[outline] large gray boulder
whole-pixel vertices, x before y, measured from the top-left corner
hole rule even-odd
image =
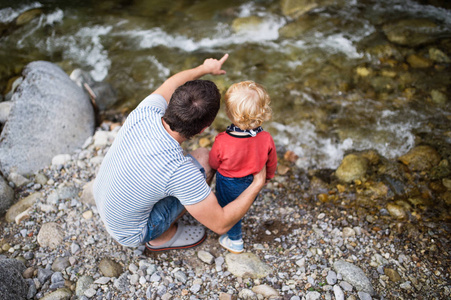
[[[53,63],[42,61],[36,61],[27,65],[23,72],[24,79],[12,97],[12,107],[5,126],[0,137],[0,168],[6,177],[12,171],[21,174],[31,174],[50,164],[54,156],[64,153],[72,153],[76,148],[81,147],[87,138],[93,134],[95,126],[95,117],[93,107],[87,94],[71,80],[65,72]]]
[[[10,207],[14,200],[14,192],[13,190],[4,179],[0,174],[0,216],[4,214],[9,207]]]
[[[15,259],[0,259],[0,291],[1,299],[18,300],[27,299],[28,289],[28,284],[22,275],[26,268],[23,263]]]

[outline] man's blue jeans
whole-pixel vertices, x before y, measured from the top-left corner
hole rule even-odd
[[[219,206],[223,207],[235,200],[253,181],[253,175],[249,175],[244,177],[238,178],[232,178],[226,177],[217,172],[216,175],[216,196],[218,200]],[[229,238],[232,240],[240,240],[242,237],[242,231],[241,220],[233,226],[227,233]]]

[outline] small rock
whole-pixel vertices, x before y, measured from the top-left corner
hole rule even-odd
[[[363,157],[356,154],[350,154],[345,156],[340,165],[336,170],[335,174],[339,180],[345,182],[349,183],[355,180],[363,178],[367,171],[368,163],[367,159]]]
[[[334,285],[333,287],[334,295],[336,300],[344,300],[345,298],[344,299],[344,294],[342,290],[339,285]]]
[[[118,263],[108,258],[105,258],[100,261],[99,266],[99,270],[104,276],[109,277],[118,277],[122,274],[123,270],[122,266]]]
[[[396,270],[389,268],[385,268],[383,273],[389,277],[391,281],[396,282],[394,283],[401,281],[402,279],[398,272]]]
[[[41,247],[48,247],[52,249],[54,249],[61,245],[63,241],[64,235],[62,230],[60,226],[56,223],[52,222],[48,222],[48,223],[43,224],[38,234],[37,239],[38,242]]]
[[[228,271],[238,277],[247,278],[262,278],[267,276],[271,272],[271,268],[267,265],[261,262],[259,258],[255,255],[251,253],[247,253],[237,254],[228,253],[225,258],[228,267]]]
[[[208,264],[212,264],[213,263],[215,258],[214,257],[212,254],[206,251],[200,250],[197,254],[199,259],[204,262]]]
[[[362,291],[367,292],[372,295],[376,294],[375,293],[370,281],[369,280],[362,269],[348,262],[341,260],[335,262],[333,266],[336,272],[341,274],[345,280],[354,286],[358,291]]]
[[[278,297],[279,295],[279,293],[273,288],[267,285],[260,285],[253,287],[252,290],[255,293],[261,295],[266,298],[274,297]]]

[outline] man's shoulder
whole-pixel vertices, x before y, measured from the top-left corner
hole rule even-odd
[[[162,95],[156,94],[151,94],[145,98],[138,106],[137,108],[149,107],[154,107],[160,109],[163,113],[166,109],[168,104],[164,97]]]

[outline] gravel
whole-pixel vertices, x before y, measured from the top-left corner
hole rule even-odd
[[[231,264],[235,261],[250,265],[256,263],[234,258],[217,244],[218,235],[208,230],[208,239],[201,245],[193,249],[146,254],[145,247],[123,248],[108,235],[92,202],[81,200],[84,186],[92,181],[119,128],[109,131],[109,124],[103,124],[94,137],[89,139],[81,150],[65,158],[64,165],[58,160],[56,165],[49,166],[30,178],[30,184],[16,191],[21,199],[38,191],[43,195],[34,203],[27,217],[18,223],[2,221],[0,248],[2,256],[21,260],[28,269],[29,283],[28,299],[64,299],[69,293],[82,299],[292,299],[448,299],[451,295],[449,241],[449,232],[439,223],[432,222],[420,230],[410,226],[408,232],[399,232],[400,221],[381,213],[381,209],[364,208],[355,204],[355,187],[347,184],[345,193],[339,193],[330,185],[329,192],[335,201],[321,202],[309,189],[309,174],[292,164],[285,175],[278,174],[263,190],[243,221],[245,252],[249,253],[270,272],[262,277],[252,271],[237,276],[230,271],[237,268]],[[120,269],[117,277],[104,276],[98,262],[108,259],[118,264]],[[52,230],[59,230],[53,236],[61,239],[55,244],[49,235],[44,247],[38,241],[38,235],[46,223],[51,225]],[[198,224],[191,216],[185,215],[180,221],[192,224]],[[183,146],[188,149],[196,148],[197,138]],[[202,135],[213,138],[214,131]]]

